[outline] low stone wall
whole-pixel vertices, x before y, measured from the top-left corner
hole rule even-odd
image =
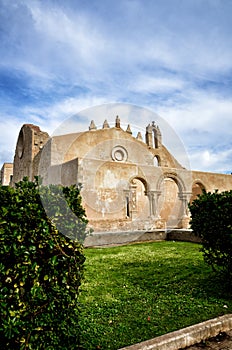
[[[163,230],[158,230],[154,231],[132,231],[110,232],[101,232],[93,233],[85,239],[84,246],[87,247],[110,246],[115,245],[120,245],[138,242],[159,241],[167,240],[167,233]]]
[[[193,234],[192,230],[186,229],[179,229],[167,230],[161,229],[159,230],[150,230],[144,231],[140,230],[136,231],[107,232],[99,232],[93,233],[85,239],[84,246],[87,247],[96,247],[107,246],[120,245],[139,242],[160,241],[166,240],[185,241],[199,243],[200,239]]]
[[[199,343],[203,340],[216,336],[220,333],[230,331],[232,328],[232,313],[227,315],[221,316],[189,327],[157,337],[149,340],[126,347],[119,349],[120,350],[178,350]]]
[[[193,233],[192,230],[188,229],[175,229],[168,232],[167,233],[167,240],[178,241],[184,241],[196,243],[201,243],[202,240]]]

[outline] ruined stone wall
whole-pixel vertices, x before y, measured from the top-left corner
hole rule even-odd
[[[195,188],[195,196],[193,196],[191,200],[195,199],[196,198],[196,194],[201,193],[204,188],[207,192],[215,192],[213,191],[217,190],[220,192],[224,191],[228,191],[232,190],[232,175],[208,172],[192,171],[192,189]]]
[[[13,164],[11,163],[4,163],[1,170],[0,177],[0,183],[3,185],[10,185],[11,181],[12,181],[13,171]]]
[[[17,143],[14,162],[14,179],[15,183],[27,175],[31,181],[35,175],[41,175],[45,185],[50,183],[66,185],[77,184],[82,184],[81,194],[88,219],[91,227],[97,232],[165,229],[172,228],[187,228],[190,220],[189,216],[188,205],[202,190],[211,191],[218,190],[223,191],[232,189],[232,175],[227,175],[186,170],[167,149],[162,143],[162,136],[158,127],[153,123],[147,126],[144,141],[140,131],[135,138],[129,125],[125,131],[120,127],[120,118],[116,117],[115,126],[111,128],[106,120],[103,124],[102,129],[97,129],[92,120],[88,131],[74,133],[50,138],[48,134],[41,131],[38,127],[28,124],[24,125],[21,129]]]
[[[19,135],[16,146],[15,157],[14,155],[13,178],[13,182],[16,183],[21,180],[25,176],[32,180],[36,174],[33,168],[33,162],[35,157],[41,150],[49,138],[49,136],[46,132],[42,132],[39,127],[31,124],[25,124],[21,129]]]

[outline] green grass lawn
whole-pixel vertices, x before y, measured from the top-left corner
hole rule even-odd
[[[80,300],[82,304],[82,315],[80,324],[82,331],[82,340],[84,349],[88,350],[95,349],[116,349],[142,341],[227,313],[232,313],[232,299],[229,291],[225,292],[223,284],[203,261],[202,253],[199,252],[200,245],[182,242],[154,242],[156,243],[137,244],[120,247],[85,249],[86,263],[85,280],[81,288]]]

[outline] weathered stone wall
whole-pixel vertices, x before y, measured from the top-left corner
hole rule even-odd
[[[46,132],[42,132],[39,127],[31,124],[26,124],[22,126],[20,131],[16,146],[15,157],[14,155],[13,176],[13,182],[16,183],[21,180],[25,176],[29,178],[29,180],[33,180],[34,176],[37,175],[34,169],[34,159],[38,153],[42,150],[49,138],[49,136]]]
[[[193,184],[197,183],[198,184],[208,192],[212,192],[216,190],[217,188],[220,192],[224,191],[227,191],[232,189],[232,175],[226,174],[221,174],[209,172],[192,171],[192,176]]]
[[[97,129],[92,120],[88,131],[53,137],[49,139],[49,135],[41,131],[38,127],[27,124],[22,127],[17,143],[14,162],[14,176],[13,181],[17,182],[25,176],[32,180],[35,175],[41,175],[45,184],[53,183],[67,185],[81,183],[83,187],[81,192],[84,205],[90,225],[96,232],[144,230],[179,228],[189,228],[189,219],[188,202],[193,200],[204,189],[211,191],[217,190],[222,191],[232,189],[232,176],[228,175],[191,171],[184,169],[162,143],[162,136],[158,127],[153,123],[147,126],[144,141],[141,132],[134,138],[129,125],[125,131],[120,127],[120,120],[117,116],[114,128],[109,126],[106,120],[102,129]]]
[[[4,163],[1,169],[0,178],[0,183],[3,185],[9,185],[11,183],[13,175],[13,163]]]

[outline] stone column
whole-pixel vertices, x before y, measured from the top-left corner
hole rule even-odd
[[[152,191],[147,191],[145,194],[147,195],[149,202],[149,217],[152,218],[154,217],[153,210],[153,202],[154,198],[153,200],[153,195]]]
[[[131,182],[129,190],[124,190],[125,199],[127,208],[126,209],[126,215],[128,218],[128,209],[129,211],[129,215],[130,219],[133,219],[133,213],[136,213],[137,211],[137,205],[136,194],[136,190],[137,186]],[[127,201],[127,197],[129,201],[128,203]]]
[[[152,191],[148,191],[147,194],[147,195],[149,199],[150,217],[157,218],[159,218],[158,211],[158,201],[160,194],[161,196],[161,191],[157,191],[156,190]]]
[[[158,211],[158,204],[159,198],[161,194],[161,191],[156,191],[158,190],[154,191],[154,195],[153,208],[154,214],[156,219],[160,219],[160,217]]]
[[[181,204],[181,209],[182,213],[181,218],[182,226],[183,228],[187,228],[189,224],[190,219],[188,207],[188,203],[191,195],[191,192],[180,192],[178,195],[179,200],[180,198]]]

